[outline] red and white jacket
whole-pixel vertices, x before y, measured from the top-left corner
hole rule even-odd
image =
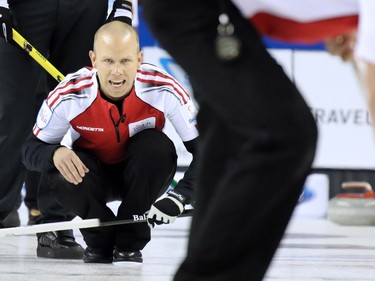
[[[262,34],[281,41],[303,43],[312,43],[319,42],[326,38],[331,37],[345,33],[349,30],[357,29],[359,9],[359,0],[298,0],[294,1],[290,0],[232,0],[244,16],[250,20]]]
[[[184,143],[197,137],[196,119],[197,111],[189,95],[177,81],[164,71],[150,64],[142,64],[138,70],[132,91],[124,100],[122,106],[122,112],[119,112],[118,107],[101,96],[96,73],[96,69],[83,68],[72,74],[67,75],[65,79],[50,93],[40,109],[33,132],[38,139],[49,144],[57,144],[76,149],[88,149],[105,164],[115,164],[121,162],[124,158],[125,148],[129,139],[143,130],[152,128],[162,131],[168,118]]]
[[[241,12],[244,17],[249,19],[258,30],[262,34],[271,38],[286,42],[295,43],[316,43],[328,38],[344,34],[354,30],[358,30],[357,41],[355,51],[358,57],[368,62],[375,64],[375,0],[232,0]]]

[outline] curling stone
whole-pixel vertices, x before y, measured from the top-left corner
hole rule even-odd
[[[328,220],[341,225],[354,226],[368,226],[375,225],[375,195],[370,184],[366,182],[345,182],[341,185],[345,192],[337,194],[336,196],[329,201],[327,212],[327,216]]]

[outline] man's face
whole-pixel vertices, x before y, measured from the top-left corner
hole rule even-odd
[[[95,50],[89,53],[92,64],[93,67],[97,69],[101,92],[109,98],[113,100],[119,100],[128,94],[131,90],[136,76],[137,70],[141,63],[142,59],[142,54],[138,49],[138,43],[135,37],[131,34],[121,38],[118,36],[112,36],[107,34],[97,39],[95,46]]]

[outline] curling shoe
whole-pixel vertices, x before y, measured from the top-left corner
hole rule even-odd
[[[115,248],[113,259],[114,263],[129,262],[141,263],[143,262],[142,253],[139,251],[120,251],[116,249]]]
[[[3,221],[4,228],[19,227],[21,223],[20,222],[19,214],[17,209],[13,209],[10,213]]]
[[[113,252],[112,250],[110,251],[102,249],[94,248],[87,247],[84,252],[83,259],[84,263],[112,263],[113,259]]]
[[[46,258],[65,259],[82,259],[84,250],[75,240],[72,230],[62,230],[64,231],[48,232],[42,233],[38,235],[38,239],[37,254],[38,257]]]
[[[34,208],[30,209],[29,210],[29,219],[27,225],[35,225],[37,219],[41,216],[41,212],[37,209],[32,209]]]

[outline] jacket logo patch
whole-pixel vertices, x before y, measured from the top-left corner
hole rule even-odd
[[[76,126],[76,128],[77,128],[84,131],[100,132],[104,132],[104,128],[86,127],[88,126]]]
[[[39,111],[36,122],[37,127],[41,129],[45,128],[48,124],[53,114],[51,109],[46,102],[47,101],[44,101]]]
[[[194,127],[197,121],[197,117],[198,111],[191,100],[189,100],[180,110],[183,118],[188,128]]]
[[[143,120],[132,123],[129,124],[129,133],[130,137],[131,137],[140,132],[146,129],[151,129],[156,127],[156,118],[154,117],[148,117],[150,118],[143,119]]]

